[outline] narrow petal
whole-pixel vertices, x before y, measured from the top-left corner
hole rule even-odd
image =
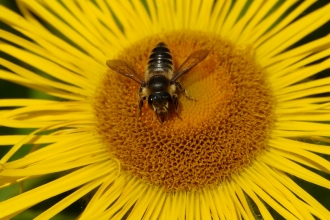
[[[221,10],[221,12],[217,11],[220,13],[216,15],[216,20],[214,24],[215,25],[214,30],[215,28],[215,33],[221,33],[222,30],[221,30],[225,22],[227,14],[229,13],[230,9],[231,6],[233,1],[229,0],[227,1],[223,1],[223,3],[216,2],[219,3],[219,8],[216,9]],[[216,13],[216,11],[213,12]]]
[[[212,11],[213,7],[214,1],[210,0],[205,0],[207,1],[201,1],[201,5],[198,18],[197,16],[195,17],[199,19],[195,22],[197,22],[197,25],[198,29],[202,29],[209,25],[210,23],[210,15]]]
[[[72,55],[71,56],[62,56],[62,60],[65,57],[66,60],[71,60],[70,57],[76,57],[80,60],[75,61],[77,62],[72,61],[73,64],[79,63],[85,66],[100,68],[100,64],[89,56],[85,54],[81,51],[73,46],[69,43],[61,39],[46,29],[37,22],[34,17],[31,16],[26,18],[22,17],[15,13],[0,5],[0,11],[3,16],[1,16],[2,21],[10,25],[15,29],[36,42],[47,50],[54,51],[53,55],[58,54],[57,57],[65,52]],[[22,9],[24,13],[24,7],[20,9]],[[28,19],[31,18],[32,21]],[[25,20],[27,19],[30,21]]]
[[[235,23],[235,25],[231,31],[230,32],[230,36],[227,36],[235,42],[241,41],[240,40],[241,37],[242,39],[242,33],[249,22],[252,18],[254,18],[257,13],[264,3],[263,1],[250,1],[252,2],[246,1],[245,4],[246,12],[244,13],[243,14],[244,10],[242,9],[239,20]]]
[[[294,198],[291,194],[291,202],[289,195],[285,194],[285,190],[284,192],[279,190],[272,186],[272,185],[269,181],[264,179],[265,178],[258,178],[253,171],[249,169],[249,170],[246,171],[245,176],[246,178],[251,180],[254,183],[260,187],[263,191],[271,196],[274,200],[274,201],[279,203],[280,204],[299,219],[303,219],[302,215],[301,214],[297,209],[295,205],[291,203],[293,199],[297,204],[298,200],[294,200]],[[266,182],[262,182],[263,179]]]
[[[166,196],[164,192],[161,191],[163,190],[157,190],[157,192],[155,196],[151,201],[143,217],[144,220],[153,219],[157,219],[161,210],[160,206],[161,208],[162,206]],[[181,210],[184,210],[184,206],[183,206]],[[185,204],[184,202],[183,205]],[[183,213],[182,211],[181,213]],[[185,192],[184,193],[185,195]]]
[[[151,20],[149,14],[148,16],[148,12],[146,8],[143,4],[143,2],[139,1],[132,1],[132,5],[135,10],[135,13],[139,19],[141,19],[144,24],[145,27],[148,28],[147,33],[152,34],[150,33],[154,33],[154,25]],[[167,8],[171,8],[173,7],[169,7]],[[173,12],[170,14],[174,14]]]
[[[330,46],[330,35],[327,35],[327,36],[319,38],[313,41],[307,43],[295,48],[289,50],[277,55],[277,56],[273,57],[262,63],[265,68],[266,66],[268,70],[273,70],[275,71],[283,68],[283,61],[284,61],[290,58],[298,57],[297,61],[298,60],[301,60],[306,57],[325,50]],[[310,1],[305,1],[308,2],[312,2]]]
[[[143,216],[149,205],[154,198],[155,195],[157,191],[154,187],[148,187],[148,189],[146,193],[141,197],[138,200],[127,219],[133,218],[138,219],[142,219]],[[173,210],[169,213],[173,216],[175,216],[177,212],[176,212]],[[178,219],[176,218],[170,218],[173,219]],[[174,202],[177,200],[173,200]]]
[[[101,59],[106,59],[105,55],[92,44],[85,39],[85,35],[82,35],[74,30],[66,24],[60,19],[51,13],[47,10],[46,9],[44,5],[42,5],[36,1],[20,1],[18,3],[21,8],[26,8],[24,9],[30,10],[37,15],[46,22],[69,39],[76,44],[85,51],[92,57],[96,60]],[[60,6],[59,11],[60,9],[61,13],[57,15],[61,16],[65,15],[65,13],[66,9],[61,6]],[[34,19],[32,16],[30,19]],[[53,4],[55,3],[50,3]]]
[[[87,89],[90,88],[90,84],[82,77],[48,60],[25,51],[9,45],[2,45],[0,50],[24,62],[28,61],[28,64],[60,80],[69,84],[74,84],[78,87],[83,87]],[[36,74],[29,74],[29,76],[33,76],[34,80],[41,82],[47,81],[41,77]],[[1,64],[9,68],[16,65],[9,65],[9,62],[5,62],[2,60]],[[51,84],[61,85],[55,81]],[[67,86],[63,85],[61,86],[65,88],[70,88]],[[81,93],[86,92],[86,91],[81,90]],[[31,78],[27,77],[29,79],[33,79]],[[52,80],[47,80],[49,82]]]
[[[278,76],[281,74],[286,74],[279,77],[277,78],[273,84],[274,88],[275,88],[275,92],[279,92],[278,95],[280,95],[283,88],[287,87],[302,80],[307,78],[327,69],[328,69],[328,64],[330,60],[330,59],[328,59],[318,64],[302,67],[297,67],[299,68],[293,70],[292,74],[287,74],[286,71],[290,71],[290,70],[280,71],[282,72],[277,75]],[[330,50],[326,51],[324,51],[324,55],[329,52],[330,55]],[[310,62],[314,62],[311,60],[304,63],[308,64]],[[312,84],[313,86],[314,81],[313,79]],[[291,71],[292,71],[292,67],[290,67]],[[286,91],[288,91],[284,89],[284,93]],[[295,85],[298,86],[300,85]],[[297,87],[292,87],[295,88]]]
[[[240,187],[234,182],[233,183],[232,181],[231,186],[235,192],[239,200],[239,201],[242,205],[242,206],[249,217],[250,219],[254,219],[253,210],[251,208],[251,204],[248,204],[246,196]]]
[[[283,14],[278,20],[275,21],[277,22],[272,25],[276,25],[270,29],[268,32],[261,36],[260,37],[254,44],[257,47],[259,47],[259,45],[267,44],[267,40],[282,30],[295,20],[298,17],[309,7],[316,2],[314,1],[304,1],[300,3],[300,4],[293,8],[291,8],[292,11],[285,16],[283,18]],[[264,47],[265,49],[267,48],[265,47]]]
[[[80,95],[74,94],[57,89],[52,88],[48,86],[42,85],[40,85],[40,83],[25,79],[25,78],[8,71],[0,70],[0,79],[3,79],[29,88],[34,89],[38,91],[41,91],[52,96],[70,100],[85,100],[85,97]]]
[[[57,23],[52,24],[52,25],[57,26],[64,32],[71,31],[71,30],[75,32],[80,36],[86,40],[91,45],[95,46],[100,52],[101,53],[103,53],[103,50],[102,50],[104,46],[108,46],[106,41],[101,41],[98,36],[99,36],[92,32],[91,33],[91,29],[87,29],[83,24],[88,20],[85,16],[80,17],[79,20],[74,16],[64,7],[59,3],[61,2],[53,1],[42,1],[42,5],[43,3],[45,7],[46,8],[59,17],[67,23],[66,29],[61,29],[64,27],[62,26],[58,26]],[[40,12],[42,13],[44,17],[47,17],[47,22],[48,20],[51,24],[55,19],[49,15],[43,13],[44,11]],[[37,5],[31,5],[33,8]],[[75,41],[79,41],[78,37]],[[78,10],[77,6],[75,9]],[[38,10],[38,7],[37,9],[34,10]]]
[[[100,198],[107,189],[108,187],[114,183],[114,181],[118,179],[119,175],[120,174],[116,171],[119,169],[115,169],[115,163],[113,163],[113,172],[109,172],[101,186],[98,189],[88,204],[84,211],[81,215],[80,218],[83,219],[88,219],[85,217],[91,215],[95,212],[94,208],[97,207],[97,209],[99,209],[97,205],[95,207],[94,205],[98,203]]]
[[[295,131],[303,130],[301,131],[307,130],[326,131],[330,131],[330,124],[318,123],[308,122],[296,121],[292,121],[290,122],[276,122],[275,125],[279,130],[297,130]]]
[[[229,212],[228,211],[227,216],[229,216],[234,217],[231,219],[236,219],[240,218],[238,209],[236,208],[233,200],[231,199],[227,188],[229,183],[225,183],[223,186],[223,188],[218,188],[218,192],[222,192],[226,202],[225,203],[227,204]]]
[[[230,35],[227,37],[231,38],[231,31],[239,18],[239,16],[243,10],[244,6],[246,5],[247,1],[235,1],[231,9],[221,30],[221,34],[224,36]],[[209,16],[204,16],[207,17]]]
[[[20,115],[26,115],[33,112],[54,111],[68,111],[72,110],[76,112],[86,112],[90,113],[92,111],[92,107],[86,102],[51,102],[53,103],[37,105],[32,105],[15,109],[6,114],[2,114],[2,117],[5,118],[16,117]]]
[[[221,14],[221,11],[224,6],[224,4],[228,3],[228,1],[218,1],[214,4],[211,15],[210,16],[210,20],[208,26],[210,27],[209,31],[210,30],[215,33],[217,31],[218,27],[217,23],[218,19],[218,18]],[[183,12],[184,10],[183,6],[184,7],[183,3],[181,4],[178,3],[178,9]],[[182,21],[184,21],[184,18],[182,18]],[[185,28],[185,26],[182,27]],[[180,2],[182,1],[177,1]],[[184,13],[179,13],[182,14]]]
[[[253,215],[252,215],[251,211],[246,212],[246,210],[250,210],[251,209],[247,206],[243,207],[243,203],[245,205],[247,205],[245,198],[243,199],[245,200],[240,201],[237,196],[235,191],[234,191],[232,186],[230,185],[232,184],[228,184],[228,192],[230,196],[234,203],[237,210],[237,211],[243,219],[254,219]]]
[[[321,110],[323,110],[330,106],[330,103],[325,103],[323,104],[313,104],[302,106],[301,107],[297,106],[296,108],[278,108],[276,109],[276,113],[279,115],[290,114],[295,113],[304,114],[327,114],[328,112],[327,110],[323,111]],[[286,101],[290,101],[292,100],[288,100]]]
[[[257,52],[257,57],[261,60],[265,60],[276,55],[293,44],[318,28],[329,20],[328,14],[329,8],[330,10],[330,5],[328,5],[318,9],[289,25],[277,34],[267,40],[267,44],[263,44]],[[266,52],[261,52],[264,50]]]
[[[90,96],[92,91],[85,90],[80,88],[51,80],[43,77],[18,65],[3,59],[0,59],[0,64],[29,80],[36,82],[39,84],[60,89],[64,90],[81,95]],[[50,71],[49,67],[51,67],[57,69],[57,68],[48,61],[36,56],[28,53],[24,51],[8,45],[6,47],[2,47],[2,49],[6,49],[10,50],[11,55],[15,54],[17,54],[13,56],[17,56],[25,59],[31,57],[31,63],[35,63],[38,67],[39,63],[40,62],[44,62],[41,67],[43,70]],[[76,77],[74,75],[72,79],[73,81]],[[68,78],[70,78],[70,74],[69,73]],[[51,66],[47,66],[48,63]],[[52,71],[52,73],[57,73],[53,71]],[[58,71],[61,72],[60,68]]]
[[[200,205],[201,215],[201,219],[212,219],[214,220],[219,218],[214,216],[217,216],[216,213],[210,213],[212,212],[210,207],[209,205],[210,201],[208,201],[207,197],[206,197],[204,192],[200,192],[199,194],[200,198]],[[175,197],[173,200],[176,199]],[[177,216],[172,216],[175,217]],[[175,218],[170,218],[173,219]],[[175,219],[177,219],[176,217]]]
[[[101,185],[105,178],[104,177],[100,177],[86,184],[75,191],[68,196],[63,199],[36,217],[35,220],[50,219],[76,201],[83,197],[85,195],[86,195],[94,189],[100,185]]]
[[[276,1],[256,1],[260,3],[259,4],[255,6],[258,6],[257,13],[253,9],[256,9],[254,8],[253,7],[252,10],[247,10],[246,15],[245,13],[244,19],[247,19],[247,16],[251,18],[243,29],[241,33],[237,42],[238,44],[242,44],[244,42],[249,42],[250,35],[255,32],[252,31],[258,26],[258,25],[272,9],[276,7],[277,3]]]
[[[112,204],[120,197],[127,184],[131,184],[134,182],[134,178],[123,175],[118,176],[118,178],[114,179],[115,176],[117,176],[117,172],[116,175],[111,177],[112,182],[113,180],[113,184],[108,185],[104,192],[96,199],[92,202],[91,201],[91,205],[87,207],[89,209],[82,217],[81,215],[81,219],[91,219],[95,217],[96,216],[100,216],[100,218],[103,214],[109,207]]]
[[[2,164],[3,164],[11,158],[14,153],[22,147],[22,145],[26,144],[27,143],[32,139],[34,138],[34,135],[40,132],[50,130],[59,128],[68,126],[67,127],[79,125],[81,123],[85,123],[80,121],[78,122],[70,122],[60,123],[54,124],[54,123],[47,127],[43,127],[36,130],[32,132],[28,135],[22,140],[18,142],[9,150],[5,156],[3,156],[0,162]]]
[[[131,191],[125,190],[124,190],[122,195],[121,196],[112,207],[102,214],[101,214],[100,218],[96,216],[94,216],[98,219],[104,219],[106,220],[109,219],[123,219],[126,213],[131,210],[134,205],[137,201],[146,191],[148,187],[146,186],[148,185],[140,184],[136,187],[132,187]]]
[[[87,135],[87,137],[81,138],[82,133],[78,135],[67,136],[67,138],[52,144],[51,144],[44,148],[42,148],[37,151],[32,152],[23,158],[18,159],[14,161],[8,162],[3,164],[4,168],[9,169],[16,169],[28,167],[36,165],[40,162],[50,160],[53,158],[59,158],[63,154],[68,152],[72,152],[79,151],[81,148],[87,150],[85,151],[95,150],[97,151],[102,149],[99,144],[95,144],[94,136]],[[24,140],[22,141],[29,140],[29,138]],[[56,152],[56,154],[53,153]]]
[[[272,138],[284,137],[291,138],[303,137],[318,136],[328,136],[329,134],[329,132],[327,131],[294,131],[278,130],[274,130],[271,135]]]
[[[59,65],[64,67],[69,70],[83,76],[89,76],[86,73],[85,69],[80,66],[76,66],[74,62],[69,62],[70,59],[74,59],[70,54],[66,53],[63,51],[48,47],[48,50],[47,50],[40,46],[16,35],[6,31],[0,30],[0,36],[4,39],[27,50],[32,52],[32,53],[51,61]],[[56,54],[50,52],[50,51],[55,52],[55,51],[52,50],[56,50]],[[61,59],[61,58],[65,57],[65,60]],[[91,71],[93,70],[92,68]]]
[[[313,104],[318,103],[316,104],[326,103],[330,102],[330,97],[315,97],[311,98],[305,98],[296,100],[292,100],[279,103],[277,104],[280,105],[280,108],[284,108],[301,107],[307,105]]]
[[[94,25],[98,27],[99,30],[106,30],[101,28],[98,24],[103,24],[101,23],[105,21],[108,23],[101,25],[106,27],[107,30],[110,30],[111,36],[116,36],[118,43],[120,43],[125,40],[125,36],[120,27],[114,18],[110,9],[111,4],[109,4],[109,1],[103,0],[97,0],[97,5],[100,7],[95,7],[95,3],[88,1],[79,1],[77,2],[80,8],[82,8],[83,13],[88,15],[89,18],[92,18]],[[114,42],[117,42],[109,39],[109,43],[114,46]],[[96,15],[97,20],[93,19],[92,13],[95,17]],[[102,36],[103,34],[109,32],[100,32]],[[118,20],[122,25],[122,22],[119,18]],[[106,40],[109,36],[105,36]],[[93,10],[88,10],[91,9]]]
[[[269,141],[269,143],[272,147],[279,148],[283,148],[283,146],[286,150],[288,148],[285,146],[290,146],[290,148],[296,148],[323,154],[329,154],[330,156],[330,148],[324,145],[314,144],[304,142],[293,140],[288,139],[284,138],[276,138],[278,139],[273,139]]]
[[[329,121],[330,115],[330,114],[304,114],[298,115],[299,114],[292,116],[293,115],[282,116],[278,118],[278,121],[315,121],[313,122],[317,121],[322,122]]]
[[[269,153],[267,153],[267,157],[265,157],[265,156],[261,158],[263,162],[264,162],[270,166],[283,171],[317,185],[322,186],[328,189],[330,189],[330,181],[307,169],[296,163],[289,160],[282,156],[281,156],[275,151],[271,149]]]
[[[130,36],[130,42],[134,42],[138,40],[136,39],[141,39],[147,31],[142,22],[141,19],[131,19],[131,16],[135,17],[133,16],[137,13],[132,12],[132,9],[129,2],[124,1],[116,2],[118,1],[114,1],[108,5],[109,7],[113,13],[118,19],[123,27],[126,36]]]
[[[272,220],[273,218],[271,214],[270,214],[268,210],[265,206],[263,201],[260,200],[260,199],[245,180],[240,177],[235,179],[237,180],[236,181],[239,185],[244,191],[253,201],[257,206],[259,211],[260,211],[261,215],[263,218],[264,219],[268,219]]]
[[[109,163],[103,162],[99,164],[93,164],[80,169],[65,176],[24,193],[20,195],[9,199],[1,203],[3,209],[0,214],[0,218],[4,218],[12,213],[32,206],[40,202],[59,194],[67,191],[84,184],[92,180],[105,175],[109,172],[108,171]],[[14,205],[16,204],[20,204],[20,206]]]
[[[296,91],[289,94],[283,95],[279,95],[278,97],[278,101],[284,101],[291,100],[299,98],[303,98],[308,96],[320,94],[329,92],[330,88],[329,85],[324,85],[326,86],[320,86],[316,88],[304,89],[306,90],[300,91]]]
[[[81,157],[79,161],[74,161],[70,162],[62,161],[59,163],[54,163],[50,165],[36,165],[35,167],[31,167],[22,169],[5,169],[0,172],[0,175],[6,177],[14,177],[33,176],[44,175],[46,174],[69,170],[75,168],[81,167],[86,165],[93,164],[106,161],[108,159],[107,155],[103,154],[104,155],[95,156],[93,157],[87,156],[87,158],[82,158]],[[98,154],[103,152],[92,151],[91,153]],[[71,160],[73,158],[71,157],[67,159]],[[77,155],[80,156],[82,155]]]
[[[0,102],[0,107],[14,107],[23,106],[38,105],[53,104],[58,102],[49,100],[34,99],[1,99]]]
[[[317,214],[316,216],[320,218],[321,219],[326,219],[328,215],[329,217],[330,212],[308,193],[304,190],[298,185],[289,177],[288,177],[286,173],[280,171],[276,171],[277,174],[276,179],[280,181],[281,181],[282,184],[286,186],[294,193],[300,198],[316,210],[313,214]],[[267,170],[271,169],[266,166],[264,166]]]
[[[288,207],[290,211],[293,208],[291,204],[283,197],[275,193],[268,188],[267,187],[267,192],[259,186],[253,181],[248,178],[247,179],[247,175],[243,175],[245,176],[240,178],[244,178],[244,180],[255,193],[263,200],[286,219],[299,219],[296,217],[284,208],[282,207]]]
[[[28,142],[25,143],[28,144],[45,144],[49,143],[60,142],[70,137],[66,135],[57,136],[45,135],[35,135],[33,139]],[[27,138],[27,135],[1,135],[0,138],[0,145],[13,145],[18,142],[24,139],[25,138]]]
[[[292,213],[296,215],[299,219],[307,219],[314,220],[314,217],[308,212],[304,206],[304,203],[298,198],[284,185],[279,182],[274,176],[276,176],[273,171],[269,171],[269,169],[265,170],[258,162],[254,166],[258,167],[254,169],[249,169],[249,171],[251,175],[257,183],[261,185],[258,186],[263,186],[263,189],[270,194],[269,191],[273,190],[276,191],[275,194],[284,196],[291,204],[292,202],[292,206],[285,206],[284,203],[279,202],[287,209]]]
[[[209,188],[204,188],[203,191],[205,196],[205,200],[206,204],[208,204],[210,211],[211,211],[212,219],[216,220],[225,219],[225,217],[223,213],[220,208],[221,207],[216,207],[216,204],[214,200],[215,200],[213,196],[212,197],[213,190],[212,190]]]
[[[179,192],[179,201],[178,205],[179,203],[178,209],[180,210],[184,210],[185,204],[186,206],[187,199],[186,192],[182,191],[184,192]],[[180,211],[179,214],[179,218],[177,219],[181,220],[185,220],[186,216],[185,218],[185,212]]]
[[[299,149],[295,149],[291,151],[289,151],[273,149],[277,154],[297,163],[297,164],[301,164],[308,167],[313,168],[311,169],[322,171],[322,172],[330,174],[329,169],[329,162],[323,158],[311,153],[304,150]],[[317,159],[317,162],[313,160]]]
[[[283,16],[287,10],[297,3],[296,1],[284,1],[281,5],[280,3],[275,1],[276,5],[269,11],[267,16],[260,21],[257,25],[251,32],[249,38],[246,39],[248,44],[249,43],[253,44],[255,48],[259,45],[254,43],[266,34],[272,27],[276,25],[276,24]]]
[[[328,78],[324,78],[307,82],[294,85],[284,88],[279,91],[275,92],[279,95],[286,94],[293,92],[299,91],[316,87],[328,85],[330,84],[330,77],[326,77]],[[329,90],[330,92],[330,87]]]

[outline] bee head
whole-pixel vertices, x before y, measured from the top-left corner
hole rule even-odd
[[[169,93],[164,91],[162,92],[157,92],[150,95],[149,94],[148,101],[149,107],[155,111],[157,118],[162,124],[166,118],[167,119],[169,115],[169,105],[173,102]]]

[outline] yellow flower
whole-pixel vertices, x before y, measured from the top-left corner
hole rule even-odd
[[[330,155],[329,140],[330,125],[325,123],[330,118],[329,78],[317,78],[316,74],[330,68],[330,34],[305,44],[298,44],[300,40],[330,20],[330,3],[308,13],[304,13],[315,1],[276,1],[141,1],[83,1],[17,0],[20,15],[0,5],[0,20],[12,28],[13,32],[0,30],[0,51],[16,59],[16,63],[4,56],[0,58],[0,78],[58,97],[60,101],[33,99],[0,99],[0,125],[15,128],[34,128],[33,132],[25,135],[0,135],[0,145],[13,145],[0,161],[0,183],[3,188],[48,174],[65,171],[63,176],[0,203],[0,219],[10,218],[51,197],[68,192],[65,198],[39,215],[36,219],[50,219],[75,201],[92,192],[92,197],[79,219],[185,219],[273,219],[266,203],[286,219],[327,219],[330,215],[329,211],[292,180],[296,178],[330,189],[330,181],[313,171],[330,172],[330,163],[320,155]],[[139,118],[137,98],[139,84],[108,69],[105,64],[107,60],[120,59],[130,64],[143,76],[151,49],[161,40],[170,48],[176,69],[192,52],[202,49],[210,50],[209,56],[179,80],[196,102],[180,96],[178,117],[174,114],[162,124],[158,122],[152,110],[145,105]],[[11,159],[15,152],[29,145],[33,146],[28,154],[18,159]]]

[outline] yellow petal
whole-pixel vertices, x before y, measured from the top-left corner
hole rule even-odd
[[[236,193],[231,185],[232,184],[228,184],[228,192],[235,205],[237,211],[239,212],[239,216],[240,216],[244,219],[254,219],[253,215],[252,214],[250,208],[248,206],[244,197],[239,197],[244,199],[242,201],[238,199]],[[242,204],[246,205],[244,206],[244,208]],[[250,210],[250,211],[246,211],[249,210]]]
[[[281,22],[283,15],[290,8],[297,2],[293,1],[285,1],[281,4],[278,3],[280,2],[276,2],[276,4],[268,13],[266,17],[261,20],[253,31],[251,31],[250,36],[247,40],[247,42],[251,43],[256,47],[260,45],[254,43],[257,41],[266,34],[270,31],[274,29],[274,25],[276,27],[280,25],[276,22]],[[291,15],[292,11],[290,14]]]
[[[268,43],[267,40],[279,32],[284,28],[286,27],[299,16],[310,6],[316,2],[314,1],[302,1],[301,4],[297,5],[296,6],[296,7],[292,9],[292,11],[284,17],[281,16],[277,22],[276,20],[277,24],[274,27],[258,39],[257,42],[254,43],[254,45],[258,46],[263,44],[267,44]],[[264,48],[267,49],[266,45],[264,45]]]
[[[317,216],[321,219],[326,219],[328,215],[329,217],[330,212],[324,207],[315,199],[308,193],[304,190],[298,185],[289,177],[283,172],[279,171],[275,172],[278,174],[276,178],[277,180],[281,181],[281,183],[289,188],[294,193],[300,198],[307,203],[316,210]],[[268,166],[262,166],[265,168],[269,170]]]
[[[329,59],[320,63],[314,65],[310,65],[306,67],[301,65],[305,65],[315,61],[316,60],[323,58],[323,56],[329,55],[330,53],[330,49],[326,51],[322,51],[322,55],[319,53],[313,55],[302,61],[304,63],[300,64],[295,64],[290,66],[289,68],[276,72],[276,75],[274,74],[269,77],[273,79],[274,80],[272,84],[275,90],[275,91],[283,88],[307,78],[316,74],[317,73],[322,71],[328,68],[328,65]]]
[[[80,188],[76,190],[68,196],[63,199],[36,217],[35,220],[50,219],[76,201],[83,197],[83,196],[87,194],[95,188],[102,184],[105,178],[104,177],[100,177],[86,184]]]
[[[236,182],[253,201],[257,206],[259,211],[260,211],[261,215],[263,218],[264,219],[273,219],[272,215],[269,213],[268,209],[267,209],[262,201],[261,202],[259,198],[256,194],[251,188],[247,182],[243,179],[239,177],[234,179],[236,179]]]
[[[298,163],[310,167],[314,169],[319,170],[325,173],[330,173],[330,162],[329,162],[323,158],[313,153],[297,148],[290,149],[284,150],[286,149],[277,148],[281,150],[272,149],[280,155]]]
[[[267,153],[267,157],[262,157],[262,161],[263,161],[270,166],[288,173],[298,177],[307,181],[324,187],[330,189],[330,181],[307,169],[289,160],[284,157],[279,155],[275,150],[271,149],[269,153]]]
[[[247,2],[248,1],[236,1],[232,7],[221,29],[221,31],[220,33],[224,36],[225,36],[229,35],[229,39],[231,34],[227,34],[230,33],[231,33],[231,31],[236,22],[239,18],[239,16]],[[205,15],[204,17],[210,17],[206,15]]]
[[[140,197],[132,210],[128,218],[142,219],[143,216],[145,211],[148,207],[151,202],[155,197],[155,195],[157,191],[154,187],[148,187],[147,191],[144,196]],[[177,212],[176,212],[172,209],[173,210],[169,213],[173,216],[175,216]],[[170,218],[173,219],[175,218]],[[175,199],[174,201],[176,201]]]
[[[39,84],[57,88],[81,95],[91,96],[91,91],[86,90],[82,89],[62,83],[58,82],[42,77],[37,74],[30,71],[20,66],[6,60],[0,58],[0,64],[4,66],[27,79],[38,83]],[[28,59],[31,64],[35,63],[36,67],[40,65],[41,70],[44,70],[53,74],[56,74],[55,70],[61,72],[63,69],[35,55],[27,53],[27,52],[8,45],[1,47],[1,51],[7,51],[11,55],[24,59]],[[77,79],[79,83],[79,78],[82,79],[81,77],[75,76],[67,71],[62,72],[64,73],[68,73],[68,79],[64,81],[70,80],[68,81]],[[63,74],[57,74],[57,75],[65,76],[67,76]],[[69,77],[72,76],[72,78]]]
[[[328,13],[330,8],[330,4],[323,7],[312,12],[289,25],[277,34],[276,34],[267,40],[267,44],[258,48],[257,57],[261,60],[265,60],[279,53],[283,50],[292,45],[296,42],[304,37],[325,23],[329,21]]]
[[[29,207],[40,202],[59,194],[70,190],[86,183],[92,180],[105,175],[110,171],[107,170],[109,163],[103,162],[99,164],[93,164],[80,169],[70,174],[34,189],[28,191],[22,194],[15,197],[9,199],[1,203],[2,211],[0,214],[0,218],[4,218],[12,213]],[[20,204],[20,206],[14,205],[16,204]]]
[[[270,189],[267,188],[267,194],[265,191],[252,181],[246,178],[244,178],[244,180],[249,186],[257,195],[285,218],[288,219],[298,219],[298,218],[294,216],[294,215],[287,211],[288,210],[282,207],[284,206],[285,208],[287,204],[290,210],[292,207],[284,198],[279,195],[275,193]],[[277,196],[275,198],[271,197],[273,196]],[[276,201],[277,199],[281,201]],[[277,202],[281,202],[280,204]],[[284,204],[283,205],[283,206],[280,205]]]
[[[329,47],[330,43],[330,35],[326,35],[328,36],[322,37],[320,38],[302,45],[284,52],[276,56],[269,59],[263,63],[263,66],[267,67],[269,70],[274,71],[278,70],[283,69],[283,61],[284,61],[290,58],[297,58],[298,61],[308,56],[327,49]],[[304,1],[307,2],[313,2],[311,1]]]
[[[0,70],[0,78],[3,79],[22,85],[28,88],[29,88],[44,92],[47,94],[65,99],[72,100],[84,100],[85,98],[83,96],[66,92],[56,89],[33,82],[22,77],[12,73],[8,71]]]
[[[253,30],[258,27],[258,25],[271,10],[275,7],[276,7],[277,3],[276,1],[256,1],[258,5],[258,7],[257,12],[253,10],[247,10],[246,15],[244,16],[251,17],[251,21],[250,19],[247,24],[243,29],[241,33],[237,43],[240,44],[244,42],[249,42],[249,39],[254,32]]]
[[[47,10],[36,1],[21,1],[19,2],[20,6],[32,11],[34,13],[51,25],[69,39],[76,44],[84,51],[85,51],[92,57],[96,60],[101,59],[106,59],[105,55],[93,45],[84,38],[85,36],[78,33],[54,15]],[[66,10],[64,7],[59,7],[61,8],[58,8],[60,14],[58,15],[62,16],[62,12],[64,15]],[[33,19],[35,18],[30,18]]]
[[[313,216],[305,209],[304,204],[300,199],[296,197],[296,195],[291,192],[288,188],[277,180],[276,176],[277,176],[275,172],[270,169],[264,169],[263,166],[258,163],[253,164],[257,168],[251,169],[249,169],[252,178],[253,175],[254,180],[259,182],[259,184],[264,185],[263,189],[268,192],[268,187],[270,187],[270,189],[277,190],[276,194],[281,195],[283,195],[285,199],[286,198],[292,203],[293,207],[284,206],[290,211],[290,212],[295,214],[298,218],[314,220]],[[297,213],[295,209],[297,209],[298,213]]]

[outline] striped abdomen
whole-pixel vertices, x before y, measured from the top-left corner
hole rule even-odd
[[[153,49],[149,58],[148,67],[149,72],[159,72],[157,71],[166,72],[173,71],[173,66],[172,57],[170,51],[165,44],[166,43],[161,42]]]

